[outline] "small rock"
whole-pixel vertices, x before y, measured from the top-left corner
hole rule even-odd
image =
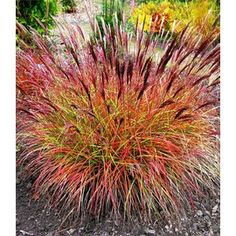
[[[178,228],[175,227],[175,232],[178,232]]]
[[[185,235],[186,236],[190,235],[186,232]]]
[[[169,228],[168,224],[167,226],[166,224],[165,229],[168,230]]]
[[[195,213],[199,216],[202,216],[203,214],[201,210],[199,210]]]
[[[77,229],[78,233],[83,232],[84,228],[85,227],[79,227],[81,228]]]
[[[35,234],[22,230],[19,231],[24,235],[29,235],[33,236]]]
[[[50,214],[50,212],[48,211],[46,211],[46,216],[49,216]]]
[[[218,205],[215,205],[212,210],[212,213],[216,213],[218,209]]]
[[[34,216],[31,216],[27,219],[29,220],[33,220],[34,218]]]
[[[209,211],[205,211],[206,214],[209,215],[210,215],[210,212]]]
[[[146,228],[144,231],[146,233],[144,234],[155,235],[155,230]]]
[[[71,229],[66,232],[71,235],[72,234],[77,230],[75,229]]]

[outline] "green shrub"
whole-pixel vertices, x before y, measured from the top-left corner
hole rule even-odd
[[[29,26],[34,28],[40,33],[47,33],[48,29],[52,28],[54,24],[52,17],[56,15],[60,10],[60,1],[58,0],[17,0],[16,3],[17,4],[16,9],[17,11],[16,16],[18,21],[23,25],[27,27]]]
[[[75,0],[61,0],[62,8],[63,6],[63,11],[68,12],[76,12],[77,1]]]
[[[104,34],[103,25],[102,27],[103,23],[102,22],[104,21],[105,26],[111,25],[110,26],[112,29],[113,27],[114,18],[116,17],[119,25],[122,20],[123,10],[125,0],[103,0],[102,3],[102,13],[96,16],[96,20],[98,24],[100,30],[102,34]]]

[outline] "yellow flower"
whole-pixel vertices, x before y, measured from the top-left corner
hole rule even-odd
[[[209,0],[202,0],[186,2],[176,2],[172,3],[166,0],[158,4],[154,2],[150,2],[146,4],[142,4],[135,8],[131,16],[130,20],[135,26],[138,19],[139,19],[139,28],[142,28],[144,21],[144,31],[152,31],[159,32],[161,25],[166,30],[171,30],[174,26],[174,32],[178,33],[184,29],[188,24],[203,36],[205,36],[212,31],[214,23],[218,16],[219,11],[216,5],[213,1]],[[177,22],[177,24],[174,23]]]
[[[144,29],[146,31],[150,31],[154,29],[158,29],[159,30],[162,19],[164,19],[165,24],[164,26],[168,27],[166,19],[167,19],[171,20],[173,12],[172,14],[171,4],[167,1],[165,1],[157,5],[155,2],[150,2],[146,4],[142,4],[136,8],[134,10],[131,16],[130,21],[135,25],[138,19],[139,23],[139,28],[143,28],[142,27],[144,21]],[[155,22],[155,17],[159,17],[158,18]],[[144,20],[144,18],[145,19],[145,23]]]

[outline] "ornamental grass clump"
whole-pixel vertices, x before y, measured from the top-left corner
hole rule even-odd
[[[126,32],[123,25],[114,23],[114,28],[104,25],[104,36],[86,42],[80,26],[62,26],[61,35],[65,48],[60,52],[48,47],[48,43],[34,32],[33,37],[36,45],[34,49],[24,49],[17,52],[17,140],[24,148],[18,162],[25,167],[26,175],[34,177],[33,192],[36,199],[43,196],[47,198],[51,206],[60,208],[62,214],[80,217],[86,212],[99,219],[107,213],[114,217],[128,218],[137,214],[142,220],[151,219],[159,214],[164,217],[178,217],[186,207],[194,206],[194,196],[202,196],[204,190],[213,191],[219,177],[218,155],[219,59],[219,45],[213,41],[211,35],[203,41],[192,37],[191,31],[187,28],[179,35],[172,40],[164,41],[164,46],[159,44],[156,38],[145,34],[136,28],[134,37]],[[160,52],[157,47],[165,47]],[[95,24],[94,29],[99,27]]]

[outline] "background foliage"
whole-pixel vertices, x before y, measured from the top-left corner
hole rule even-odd
[[[62,8],[63,6],[63,11],[68,12],[76,12],[77,1],[79,0],[61,0]]]
[[[119,24],[122,20],[122,17],[125,0],[103,0],[102,3],[102,12],[96,16],[96,20],[98,24],[99,30],[102,34],[103,35],[104,35],[103,24],[107,25],[105,26],[109,26],[112,28],[114,27],[113,23],[115,17],[118,21]],[[97,38],[97,33],[99,32],[95,32]]]
[[[142,28],[144,22],[144,30],[147,31],[157,32],[163,29],[167,31],[170,30],[174,30],[175,33],[178,33],[182,30],[188,25],[193,28],[200,34],[204,37],[213,30],[213,28],[219,31],[219,6],[215,0],[204,0],[182,1],[165,0],[163,1],[160,0],[156,1],[147,1],[146,3],[142,3],[135,8],[131,16],[130,20],[135,26],[137,21],[139,22],[139,27]]]
[[[61,7],[58,0],[26,0],[28,1],[22,0],[17,0],[16,4],[17,4],[16,8],[17,12],[16,17],[17,15],[17,20],[22,24],[27,27],[29,26],[35,28],[38,32],[43,33],[49,29],[53,28],[53,21],[51,16],[55,16],[61,9]],[[42,24],[39,23],[41,22]]]

